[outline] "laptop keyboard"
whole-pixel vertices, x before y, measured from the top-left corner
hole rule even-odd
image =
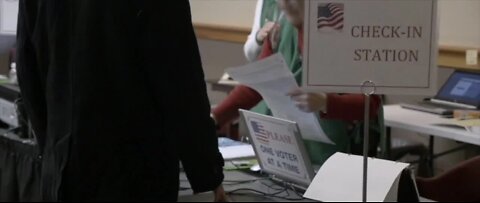
[[[453,109],[446,109],[442,107],[434,106],[423,102],[419,104],[401,104],[401,106],[402,108],[414,110],[424,112],[440,115],[452,115],[453,113]]]
[[[435,103],[427,101],[423,101],[425,102],[420,102],[417,104],[423,107],[430,108],[438,108],[446,110],[450,110],[452,111],[460,108],[456,107],[440,104]]]

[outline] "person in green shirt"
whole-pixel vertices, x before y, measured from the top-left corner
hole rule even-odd
[[[316,113],[322,128],[327,135],[336,145],[332,145],[308,140],[304,140],[307,151],[313,164],[321,165],[332,155],[337,152],[341,152],[355,154],[359,154],[363,153],[363,123],[364,101],[363,95],[355,94],[332,94],[305,92],[299,89],[288,93],[301,111]],[[282,17],[279,21],[280,31],[278,39],[270,37],[263,42],[263,47],[258,59],[262,59],[276,53],[281,53],[285,58],[285,60],[299,85],[302,85],[302,75],[303,65],[302,61],[303,43],[303,0],[296,0],[292,1],[284,0],[279,0],[277,5],[271,7],[271,9],[281,8]],[[256,112],[267,115],[272,115],[272,113],[259,94],[247,87],[243,86],[238,86],[212,113],[218,125],[221,126],[238,117],[238,109],[251,109]],[[372,118],[370,147],[369,152],[369,156],[376,156],[380,138],[384,131],[383,122],[383,113],[380,96],[374,96],[370,105]],[[270,12],[264,7],[262,15],[267,16]]]

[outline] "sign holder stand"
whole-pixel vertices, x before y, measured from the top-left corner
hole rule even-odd
[[[370,106],[371,96],[375,94],[376,90],[376,84],[372,81],[364,81],[361,87],[361,92],[364,94],[365,98],[364,121],[364,133],[363,156],[363,187],[362,198],[363,202],[367,202],[367,196],[368,176],[368,164],[369,152],[369,148],[370,130],[369,132],[370,124]]]

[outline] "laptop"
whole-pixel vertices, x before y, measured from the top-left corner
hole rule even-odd
[[[314,179],[316,168],[317,170],[321,167],[313,166],[305,149],[304,143],[297,123],[292,121],[285,120],[244,110],[240,110],[242,123],[245,127],[246,134],[253,146],[254,150],[262,171],[272,176],[274,180],[284,183],[286,182],[298,189],[305,191]]]
[[[480,109],[480,73],[467,72],[461,71],[455,71],[449,78],[434,98],[415,104],[400,104],[403,108],[426,112],[441,115],[453,115],[453,111],[460,109],[473,110]]]

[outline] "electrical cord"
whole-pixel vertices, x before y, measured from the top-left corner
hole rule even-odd
[[[303,198],[303,194],[297,191],[293,185],[285,182],[283,187],[274,183],[270,184],[268,184],[262,181],[260,181],[261,184],[269,188],[270,189],[276,191],[272,193],[268,193],[261,191],[249,188],[241,188],[227,192],[228,195],[239,195],[244,196],[253,195],[245,192],[255,193],[262,196],[268,197],[275,198],[288,201],[298,201],[305,200],[305,198]],[[298,197],[291,197],[290,190]],[[285,195],[281,195],[284,194],[285,192]]]
[[[261,179],[244,180],[225,180],[223,181],[224,185],[234,185],[245,184],[252,183],[263,180],[268,180],[268,178],[259,178]],[[184,179],[180,179],[180,182],[188,182],[188,180]],[[228,184],[225,184],[226,183]]]
[[[258,179],[256,180],[240,181],[224,181],[223,185],[232,186],[245,184],[254,183],[258,181],[264,180],[262,179]]]
[[[258,181],[264,180],[268,180],[267,178],[263,178],[263,179],[243,180],[242,181],[238,180],[224,180],[223,183],[224,186],[234,186],[238,185],[254,183]],[[192,188],[190,187],[180,187],[179,190],[182,191],[192,190]],[[187,182],[189,181],[185,179],[181,179],[180,182]]]
[[[253,194],[245,193],[244,192],[258,193],[257,194],[262,196],[267,197],[275,198],[288,201],[300,201],[305,199],[301,197],[299,198],[289,198],[290,194],[288,193],[288,189],[286,189],[283,191],[281,191],[273,193],[267,193],[253,189],[247,188],[242,188],[231,191],[228,191],[227,194],[229,195],[233,195],[248,196]],[[280,196],[280,194],[284,193],[287,192],[287,196]]]
[[[186,187],[179,187],[179,191],[185,191],[192,190],[192,188]]]
[[[281,186],[280,186],[274,183],[271,183],[270,185],[264,182],[261,182],[261,184],[273,190],[278,190],[276,191],[280,190],[284,190],[286,188]],[[276,189],[275,187],[276,185]]]
[[[287,201],[301,201],[306,199],[303,198],[303,194],[296,189],[293,185],[283,181],[283,186],[273,183],[269,184],[262,181],[265,180],[271,180],[271,178],[261,178],[263,179],[243,180],[225,180],[223,185],[229,186],[233,186],[252,183],[258,182],[264,186],[274,191],[273,193],[268,193],[254,189],[248,188],[241,188],[230,191],[226,191],[226,195],[246,196],[253,195],[250,193],[254,193],[258,195],[266,197],[275,198]],[[179,190],[183,191],[192,190],[188,187],[180,187]],[[292,191],[296,197],[291,197],[290,191]],[[185,179],[179,180],[183,182],[189,181]]]

